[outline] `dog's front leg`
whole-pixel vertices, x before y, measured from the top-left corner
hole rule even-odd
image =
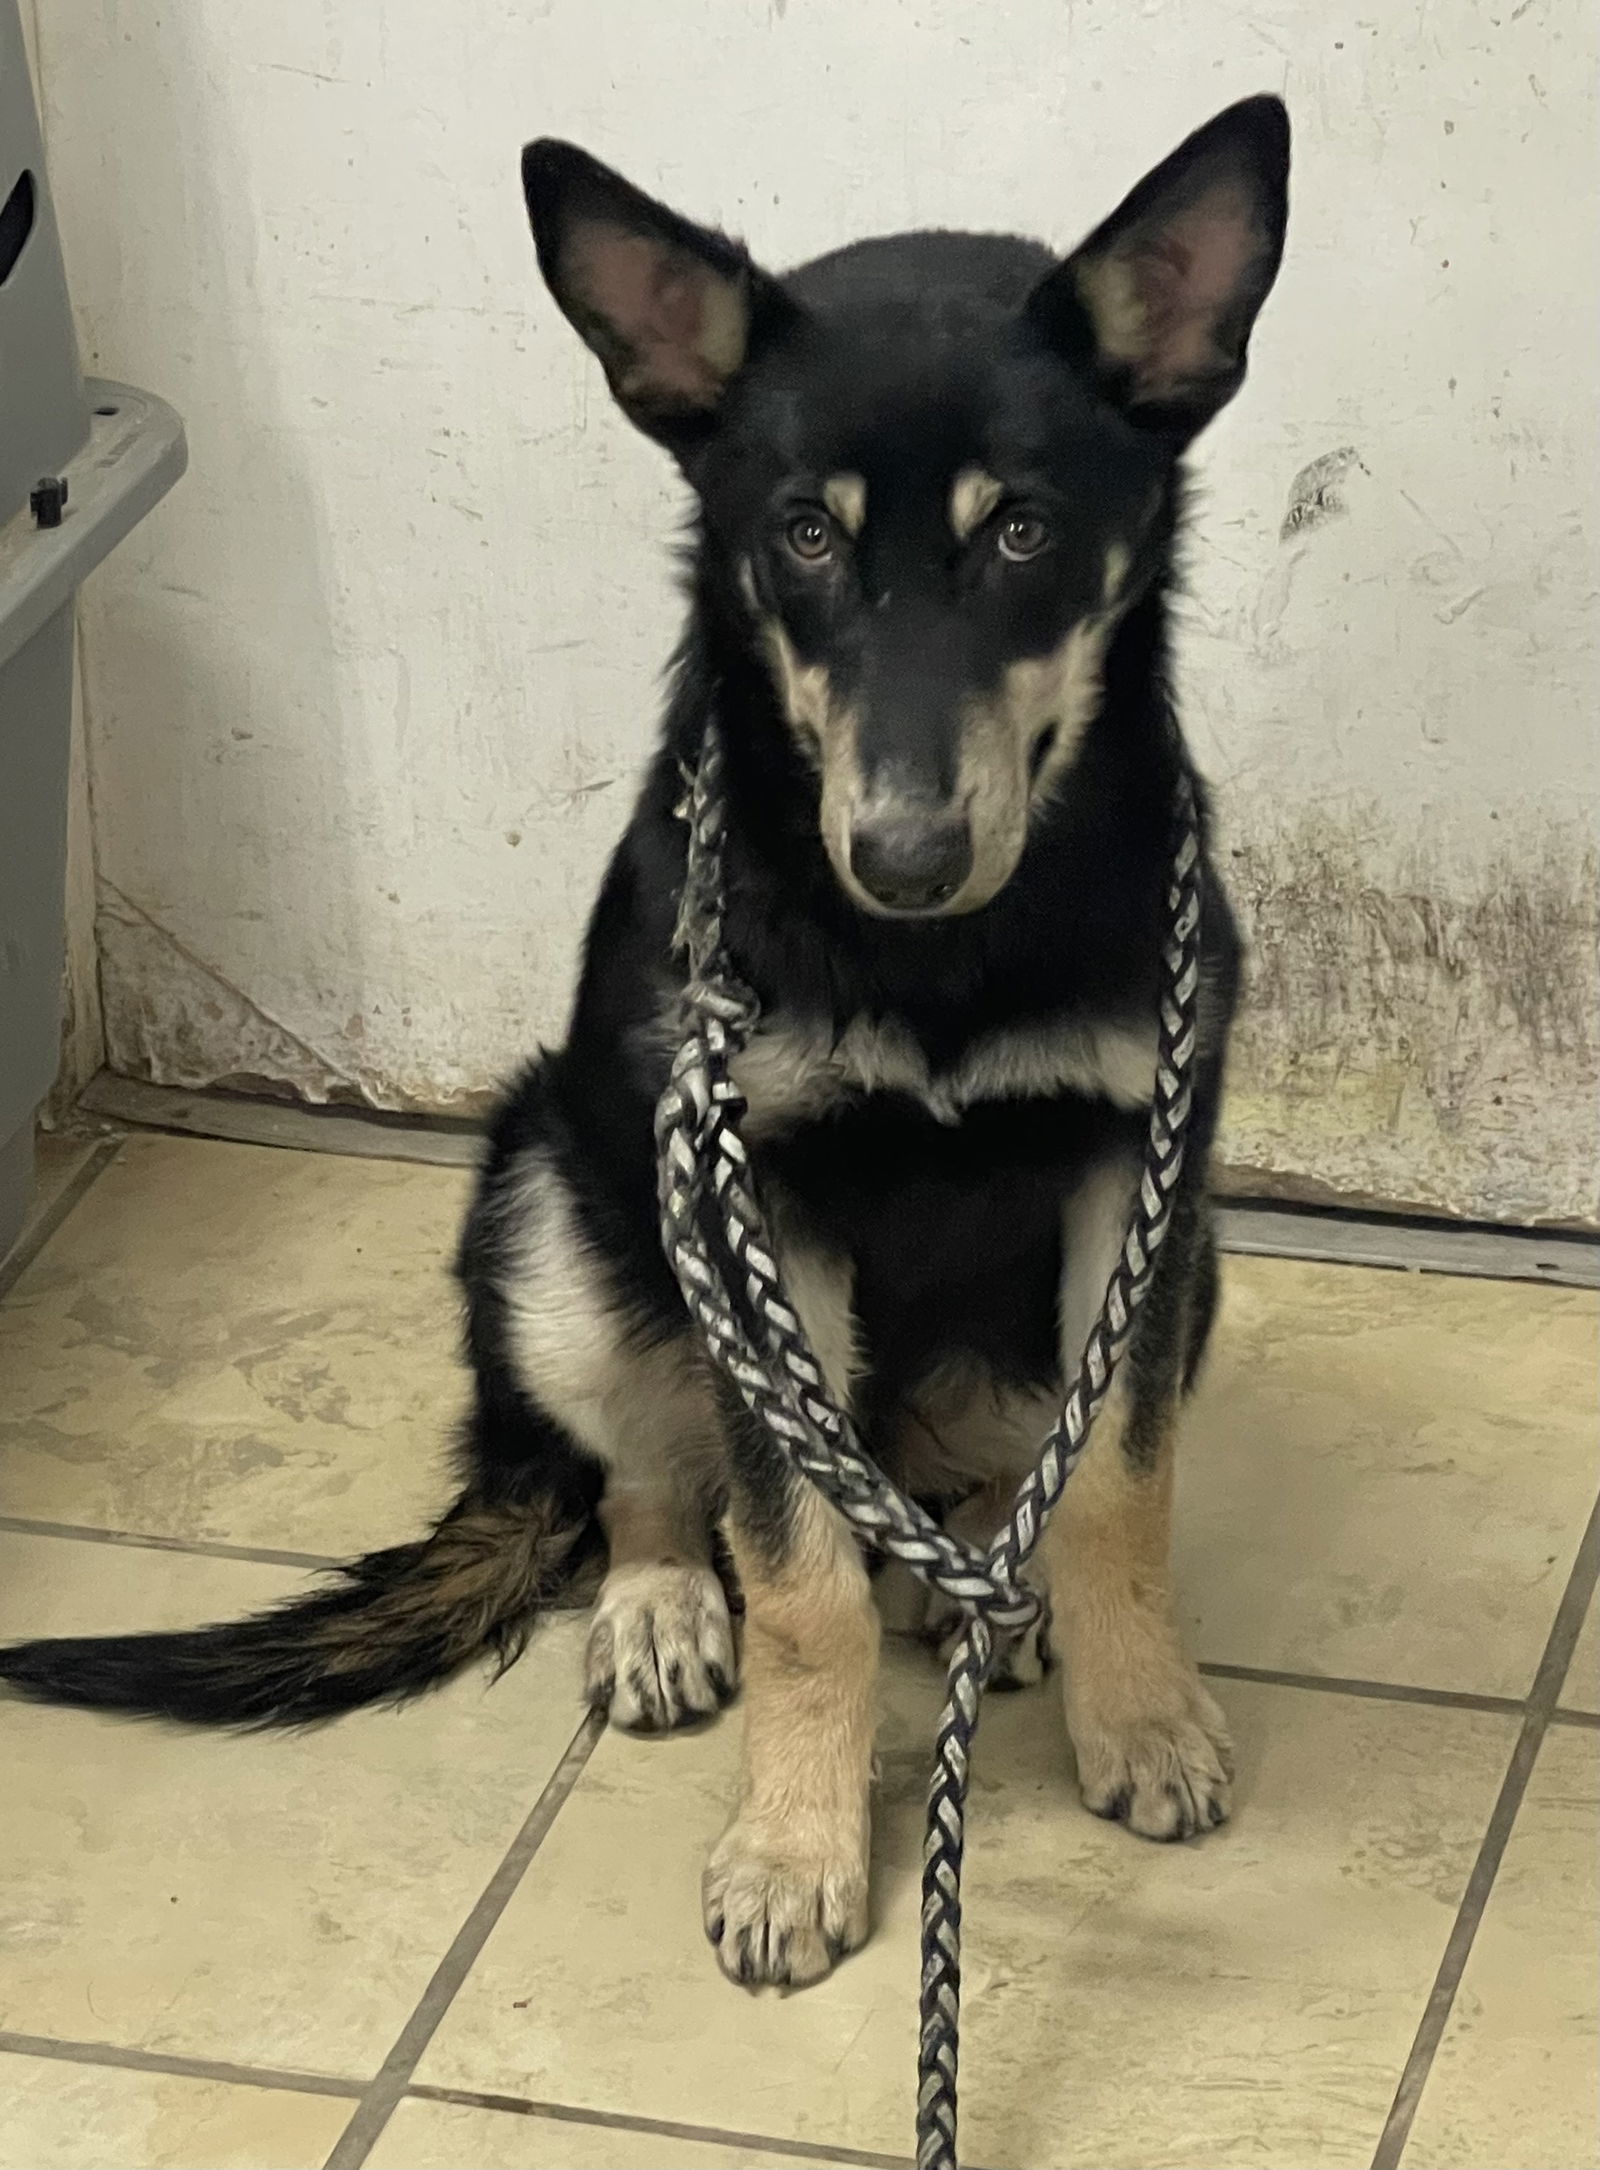
[[[794,1484],[780,1553],[767,1530],[733,1518],[734,1550],[746,1605],[743,1667],[745,1728],[741,1797],[734,1819],[710,1856],[703,1888],[706,1927],[724,1971],[738,1983],[802,1985],[820,1979],[867,1934],[869,1810],[878,1624],[860,1554],[838,1516],[808,1487]]]
[[[707,1863],[703,1888],[705,1923],[723,1971],[739,1983],[799,1986],[818,1980],[867,1936],[869,1802],[879,1624],[861,1555],[845,1523],[808,1482],[791,1474],[775,1444],[746,1422],[736,1442],[729,1529],[745,1605],[743,1662],[744,1762],[737,1813]],[[781,1249],[783,1280],[837,1399],[846,1400],[854,1364],[848,1267],[813,1250],[790,1242]]]
[[[1063,1657],[1066,1715],[1086,1806],[1158,1841],[1187,1838],[1224,1822],[1230,1806],[1231,1750],[1223,1716],[1181,1644],[1172,1612],[1168,1562],[1175,1440],[1189,1315],[1206,1235],[1189,1196],[1182,1198],[1126,1357],[1083,1457],[1048,1526],[1042,1550],[1052,1599],[1054,1633]],[[1109,1162],[1094,1172],[1068,1208],[1066,1231],[1067,1278],[1062,1297],[1063,1357],[1069,1374],[1075,1370],[1121,1243],[1137,1180],[1137,1167]]]
[[[1085,1803],[1095,1814],[1123,1822],[1141,1836],[1161,1840],[1186,1839],[1224,1822],[1230,1806],[1231,1752],[1225,1720],[1182,1646],[1172,1615],[1168,1568],[1174,1416],[1171,1400],[1153,1407],[1120,1380],[1047,1532],[1044,1549],[1052,1599],[1054,1632],[1062,1652],[1066,1715]]]

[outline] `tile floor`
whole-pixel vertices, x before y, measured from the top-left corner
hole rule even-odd
[[[1241,1759],[1236,1823],[1192,1849],[1146,1848],[1080,1811],[1050,1688],[993,1701],[979,1741],[969,1864],[964,2154],[991,2169],[1584,2170],[1597,2164],[1600,1700],[1593,1612],[1597,1297],[1565,1289],[1232,1258],[1216,1359],[1194,1414],[1182,1485],[1180,1587],[1192,1638],[1231,1714]],[[919,1802],[940,1681],[925,1655],[897,1647],[885,1671],[875,1939],[825,1986],[791,1998],[741,1996],[718,1977],[697,1927],[697,1866],[727,1803],[738,1720],[663,1743],[597,1733],[578,1702],[579,1621],[560,1614],[497,1688],[467,1677],[423,1704],[295,1739],[209,1739],[5,1703],[0,1713],[0,2170],[533,2170],[903,2162],[910,2138]],[[444,1268],[467,1179],[456,1170],[143,1135],[47,1148],[39,1214],[0,1308],[0,1634],[197,1621],[267,1602],[322,1560],[408,1532],[443,1496],[439,1447],[460,1394]]]

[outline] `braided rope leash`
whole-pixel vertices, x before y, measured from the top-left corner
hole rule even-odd
[[[903,1562],[962,1606],[966,1624],[952,1655],[929,1795],[923,1874],[917,2170],[955,2170],[960,1979],[961,1879],[970,1752],[997,1641],[1032,1626],[1043,1606],[1022,1571],[1085,1448],[1153,1274],[1181,1171],[1196,1031],[1200,897],[1199,847],[1192,787],[1180,776],[1150,1123],[1139,1189],[1122,1250],[1064,1406],[1004,1525],[986,1552],[951,1537],[879,1471],[828,1385],[801,1321],[785,1294],[737,1122],[744,1106],[729,1073],[758,1023],[759,1003],[733,970],[722,942],[724,829],[721,743],[715,724],[708,726],[686,806],[690,842],[676,940],[687,961],[683,1039],[656,1114],[660,1210],[665,1251],[712,1357],[796,1469],[816,1485],[863,1540]]]

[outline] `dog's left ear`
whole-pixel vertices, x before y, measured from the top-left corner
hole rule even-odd
[[[681,456],[708,433],[725,392],[757,342],[799,312],[729,237],[681,218],[577,147],[547,138],[527,146],[522,155],[523,187],[542,272],[557,303],[603,365],[613,393],[631,421]]]
[[[1287,212],[1290,123],[1281,100],[1265,95],[1237,103],[1206,124],[1138,184],[1120,207],[1036,289],[1027,307],[1030,318],[1136,423],[1189,439],[1235,394],[1245,375],[1247,339],[1280,267]]]

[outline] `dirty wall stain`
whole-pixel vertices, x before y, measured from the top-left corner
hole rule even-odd
[[[1255,817],[1224,849],[1223,864],[1250,947],[1246,998],[1237,1028],[1219,1153],[1234,1188],[1293,1196],[1332,1197],[1495,1219],[1600,1223],[1600,1008],[1597,998],[1597,849],[1575,825],[1527,825],[1489,861],[1467,872],[1399,838],[1392,815],[1372,804],[1267,823]],[[103,888],[100,922],[111,1065],[122,1074],[195,1088],[217,1085],[307,1101],[461,1115],[483,1113],[496,1095],[492,1081],[448,1091],[427,1076],[400,1078],[373,1063],[358,1030],[314,1047]]]
[[[1329,1191],[1491,1218],[1600,1221],[1600,1004],[1597,1000],[1600,854],[1577,823],[1529,822],[1476,869],[1453,867],[1401,837],[1377,805],[1355,805],[1263,826],[1233,839],[1223,858],[1251,950],[1221,1145],[1223,1161]]]

